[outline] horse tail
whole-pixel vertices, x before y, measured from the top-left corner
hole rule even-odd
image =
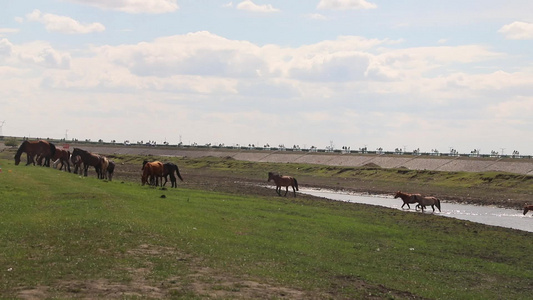
[[[298,191],[299,191],[298,187],[298,183],[296,179],[297,178],[293,178],[295,187],[297,192]]]
[[[179,169],[177,165],[175,165],[175,170],[179,179],[182,181],[183,181],[183,179],[181,175],[180,174]]]
[[[437,198],[436,199],[436,205],[439,210],[440,212],[441,210],[440,200]]]

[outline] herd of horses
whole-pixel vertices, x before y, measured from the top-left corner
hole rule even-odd
[[[43,165],[50,167],[51,161],[54,161],[54,166],[61,164],[59,169],[71,172],[70,164],[74,165],[74,173],[86,176],[90,167],[94,167],[98,178],[111,181],[115,170],[115,163],[103,155],[95,154],[79,148],[74,148],[73,152],[66,150],[57,148],[54,144],[44,140],[34,141],[25,140],[18,149],[15,155],[15,165],[19,164],[23,153],[27,153],[27,161],[26,165],[33,164]],[[176,177],[183,181],[177,165],[169,162],[165,163],[158,161],[149,161],[145,160],[142,164],[142,168],[141,185],[148,184],[154,186],[164,186],[168,181],[170,175],[171,187],[177,187],[177,181]],[[425,196],[418,194],[410,194],[399,191],[395,193],[394,198],[399,198],[403,201],[402,210],[406,204],[409,210],[411,205],[416,203],[415,210],[419,209],[423,212],[429,205],[435,213],[435,206],[441,212],[441,204],[439,199],[435,197]],[[275,192],[280,196],[282,187],[285,187],[285,191],[284,196],[286,196],[291,186],[295,198],[298,190],[298,182],[293,176],[285,176],[271,172],[268,172],[268,182],[273,181],[276,186]],[[524,216],[529,211],[533,211],[533,205],[525,204],[523,212]],[[163,184],[163,178],[166,180]]]
[[[167,163],[163,163],[159,161],[149,161],[145,160],[142,164],[142,169],[141,184],[144,185],[146,184],[158,186],[159,185],[164,186],[168,181],[167,177],[170,176],[171,184],[172,187],[177,187],[177,182],[176,175],[182,182],[183,179],[176,164],[168,162]],[[164,184],[162,181],[163,177],[165,180]]]
[[[53,160],[55,166],[59,166],[59,170],[63,170],[71,172],[71,162],[74,167],[74,173],[87,176],[89,167],[94,167],[98,178],[103,179],[112,180],[115,168],[115,163],[103,155],[95,154],[79,148],[74,148],[73,152],[66,150],[57,148],[54,144],[44,140],[34,141],[25,140],[19,147],[15,155],[15,165],[20,164],[22,154],[26,153],[27,157],[27,161],[26,165],[40,165],[50,167]]]

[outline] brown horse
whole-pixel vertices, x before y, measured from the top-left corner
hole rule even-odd
[[[141,179],[142,184],[143,186],[148,182],[149,178],[150,180],[149,184],[152,185],[155,178],[155,185],[158,186],[158,179],[162,178],[161,179],[161,183],[162,185],[162,180],[164,168],[162,163],[158,161],[153,161],[155,162],[147,162],[143,166],[143,173]]]
[[[170,176],[171,183],[171,187],[177,188],[177,182],[176,178],[175,173],[182,182],[184,180],[183,179],[176,164],[167,162],[168,163],[164,163],[164,169],[163,176],[165,179],[163,186],[166,185],[167,181],[167,176]]]
[[[524,210],[523,213],[525,216],[527,212],[531,210],[532,212],[533,210],[533,205],[528,205],[527,202],[524,206]]]
[[[280,197],[281,195],[281,188],[282,186],[286,187],[286,191],[284,195],[285,196],[287,195],[289,186],[291,186],[293,190],[294,196],[295,198],[296,196],[296,191],[298,191],[298,184],[297,180],[293,177],[289,176],[283,176],[269,172],[268,175],[268,181],[273,180],[276,185],[276,191]]]
[[[441,210],[440,201],[438,198],[434,197],[428,197],[419,195],[415,195],[416,200],[419,204],[415,207],[416,209],[421,208],[421,209],[423,213],[426,206],[431,206],[433,210],[434,213],[435,209],[435,205],[439,210],[439,213]]]
[[[403,204],[401,207],[403,210],[403,208],[406,204],[408,207],[408,209],[410,209],[410,205],[409,204],[417,203],[415,196],[422,196],[419,194],[412,194],[404,193],[400,191],[399,191],[395,193],[394,199],[398,198],[398,197],[402,199],[404,203]]]
[[[101,158],[100,156],[81,149],[79,148],[74,148],[72,155],[74,157],[79,156],[81,160],[83,163],[83,172],[84,176],[88,176],[88,169],[91,165],[92,166],[94,167],[97,174],[97,178],[100,178],[101,170],[101,164],[102,166]]]
[[[35,141],[31,141],[25,140],[20,146],[17,151],[14,158],[15,160],[15,165],[20,164],[22,152],[27,154],[27,161],[26,165],[33,163],[35,166],[35,157],[38,156],[45,158],[45,166],[50,166],[50,161],[51,157],[55,154],[56,148],[54,144],[48,142],[43,140]]]
[[[61,165],[58,170],[62,170],[64,166],[65,167],[65,171],[71,172],[70,163],[70,151],[57,148],[56,149],[55,153],[51,160],[57,161],[53,164],[55,168],[56,164],[61,163]]]
[[[163,183],[163,178],[162,180],[164,170],[163,163],[159,161],[151,161],[153,162],[148,162],[144,164],[142,169],[143,171],[142,178],[141,176],[141,181],[142,185],[144,185],[148,182],[149,185],[153,185],[158,186],[159,184],[159,179],[161,179],[161,186]]]

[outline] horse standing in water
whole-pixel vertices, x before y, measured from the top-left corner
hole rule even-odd
[[[97,178],[100,178],[102,161],[100,156],[81,149],[79,148],[74,148],[73,152],[72,153],[72,157],[74,157],[79,156],[81,161],[82,163],[83,161],[83,172],[84,176],[88,176],[88,169],[91,165],[92,166],[94,167],[97,174]]]
[[[421,208],[421,209],[423,213],[426,206],[431,206],[433,210],[434,213],[435,211],[435,205],[439,210],[440,213],[441,211],[440,201],[438,198],[434,197],[427,197],[419,195],[415,195],[415,197],[418,203],[419,203],[416,207],[416,209]]]
[[[165,178],[165,182],[162,186],[166,185],[167,181],[167,176],[170,175],[171,183],[171,187],[177,188],[177,182],[176,178],[174,174],[175,173],[182,182],[184,180],[180,174],[179,169],[177,165],[173,163],[164,163],[164,167],[163,176]]]
[[[56,149],[55,145],[46,141],[42,140],[36,141],[29,141],[25,140],[20,146],[17,151],[14,158],[15,160],[15,165],[20,164],[22,152],[27,154],[27,161],[26,165],[33,163],[35,166],[35,157],[37,156],[45,158],[45,166],[50,166],[50,160],[53,155],[55,155]]]
[[[296,191],[298,191],[298,184],[297,180],[293,177],[289,176],[283,176],[269,172],[268,175],[268,179],[269,183],[272,179],[276,185],[276,191],[280,197],[281,195],[281,188],[282,186],[286,187],[286,191],[284,195],[285,196],[287,195],[289,186],[291,186],[293,190],[294,196],[295,198],[296,196]]]
[[[404,193],[400,191],[399,191],[395,193],[394,199],[398,198],[398,197],[402,199],[404,203],[403,203],[401,207],[403,210],[403,208],[406,204],[408,207],[408,209],[410,209],[410,205],[409,204],[417,203],[416,197],[414,196],[422,196],[419,194],[412,194]]]
[[[151,186],[155,180],[155,185],[157,186],[159,185],[158,181],[160,177],[161,179],[161,185],[162,183],[162,179],[164,170],[163,163],[162,163],[158,161],[153,161],[155,162],[146,162],[143,166],[142,171],[143,169],[143,173],[141,178],[141,182],[143,186],[148,182]]]
[[[533,210],[533,205],[528,205],[527,202],[524,206],[523,216],[524,214],[525,216],[527,212],[531,210],[532,212]]]

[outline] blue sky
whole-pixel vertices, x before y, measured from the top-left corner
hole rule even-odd
[[[533,155],[533,50],[533,1],[472,1],[272,0],[218,1],[145,0],[86,0],[26,1],[8,0],[0,2],[0,122],[5,120],[3,135],[63,138],[117,140],[224,144],[320,147],[380,148],[448,152],[451,147],[465,154],[479,148],[482,153],[518,151],[522,154]]]

